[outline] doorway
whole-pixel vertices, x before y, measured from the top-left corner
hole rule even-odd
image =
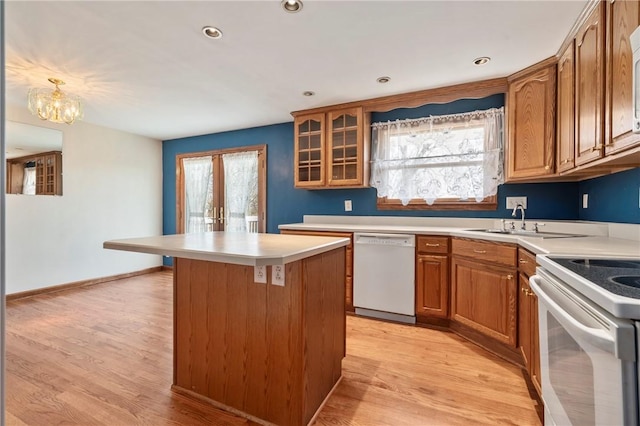
[[[243,232],[257,233],[266,231],[266,145],[260,145],[237,148],[176,155],[177,233],[194,233],[214,231]]]

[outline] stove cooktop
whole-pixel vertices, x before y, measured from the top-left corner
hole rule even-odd
[[[636,299],[640,299],[640,260],[624,259],[601,259],[579,258],[548,257],[554,262],[610,292],[617,295]]]

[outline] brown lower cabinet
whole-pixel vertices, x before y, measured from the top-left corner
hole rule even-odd
[[[437,236],[417,236],[416,241],[416,316],[418,322],[431,322],[430,319],[445,319],[449,317],[449,237]]]
[[[516,246],[509,244],[453,238],[452,243],[451,292],[451,319],[506,345],[515,350],[517,342],[517,311]]]
[[[519,272],[518,333],[518,340],[525,367],[533,384],[539,395],[541,395],[540,372],[539,334],[538,319],[538,299],[529,286],[529,277],[535,273],[535,255],[523,249],[519,249],[518,253],[520,273]]]

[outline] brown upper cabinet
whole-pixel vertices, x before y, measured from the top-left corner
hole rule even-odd
[[[575,165],[578,166],[600,158],[603,154],[603,117],[602,112],[604,81],[604,33],[605,29],[604,14],[604,3],[600,3],[592,12],[577,32],[575,40],[576,70],[576,138]]]
[[[7,180],[6,192],[10,194],[55,195],[62,195],[62,153],[59,151],[51,151],[7,160],[6,164],[7,168]],[[32,170],[32,180],[24,178],[29,174],[28,170]]]
[[[542,66],[534,66],[531,70],[524,73],[518,73],[515,78],[510,79],[508,93],[508,126],[509,130],[508,147],[508,167],[507,180],[515,180],[525,178],[542,177],[554,174],[555,144],[556,66],[554,61],[549,64],[547,60]]]
[[[295,187],[320,187],[325,185],[325,113],[297,116],[294,123],[295,159],[294,157]]]
[[[624,1],[606,0],[607,29],[606,40],[606,77],[605,122],[605,156],[628,148],[640,142],[640,135],[632,133],[632,51],[629,39],[630,35],[640,24],[640,1]]]
[[[560,56],[557,67],[557,150],[556,171],[559,173],[572,169],[575,165],[575,59],[574,42],[573,39],[566,49]]]
[[[368,186],[369,168],[369,120],[362,107],[355,107],[319,113],[299,115],[295,117],[294,124],[295,157],[294,161],[295,177],[295,187],[313,189],[343,187],[355,188]]]

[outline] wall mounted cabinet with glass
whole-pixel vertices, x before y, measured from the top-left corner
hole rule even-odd
[[[22,123],[6,121],[6,159],[7,180],[6,193],[11,194],[40,195],[62,195],[62,131],[40,127]]]

